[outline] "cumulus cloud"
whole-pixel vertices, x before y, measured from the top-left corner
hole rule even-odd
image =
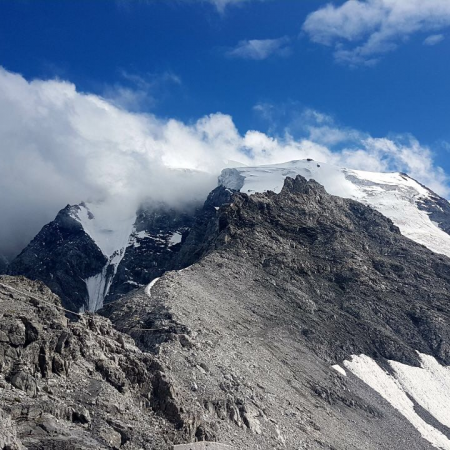
[[[372,65],[377,62],[382,54],[396,49],[398,45],[410,38],[413,34],[441,30],[450,26],[450,2],[446,0],[349,0],[337,7],[331,3],[311,13],[304,22],[303,29],[313,42],[334,47],[334,55],[337,61],[354,65]]]
[[[44,224],[52,220],[58,211],[67,204],[76,204],[82,201],[107,201],[120,211],[136,209],[143,201],[166,202],[175,207],[182,207],[192,201],[203,201],[209,191],[215,187],[219,173],[232,160],[248,165],[278,163],[296,159],[313,158],[320,161],[371,170],[398,170],[407,171],[442,194],[448,194],[446,174],[434,165],[431,151],[412,138],[390,138],[376,139],[338,126],[327,116],[313,111],[304,117],[308,125],[303,137],[295,139],[287,132],[278,137],[252,130],[240,135],[230,116],[218,113],[209,115],[189,124],[173,119],[163,120],[150,114],[129,112],[96,95],[78,92],[73,84],[62,80],[26,80],[21,76],[0,68],[0,253],[11,257],[25,246]],[[321,138],[320,127],[334,138]]]
[[[264,60],[273,55],[282,56],[288,56],[291,52],[289,45],[289,37],[282,37],[275,39],[265,39],[259,40],[255,39],[251,40],[243,40],[239,42],[237,46],[226,53],[228,57],[236,58],[258,60]]]
[[[302,115],[303,126],[307,133],[308,140],[327,147],[337,159],[337,163],[345,167],[363,170],[384,172],[389,171],[396,171],[405,172],[441,195],[448,197],[450,195],[449,178],[442,168],[435,166],[433,151],[428,147],[423,145],[413,136],[409,134],[394,134],[388,137],[377,138],[371,136],[367,133],[347,127],[337,125],[334,119],[328,115],[307,109]]]

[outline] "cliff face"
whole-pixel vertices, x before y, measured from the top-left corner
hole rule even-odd
[[[101,207],[84,204],[67,207],[60,211],[54,221],[46,225],[27,247],[2,271],[14,275],[22,275],[34,280],[42,281],[55,293],[59,295],[64,305],[72,311],[87,310],[94,311],[101,307],[104,302],[112,301],[136,288],[143,286],[166,271],[172,269],[174,259],[181,246],[183,235],[187,234],[193,220],[193,207],[184,212],[174,210],[164,206],[142,208],[132,217],[102,217],[105,213]],[[0,275],[3,266],[0,259]]]
[[[54,221],[46,225],[27,247],[12,261],[8,268],[8,273],[12,275],[23,275],[31,279],[42,281],[55,293],[60,297],[66,308],[76,311],[88,304],[88,292],[85,280],[101,272],[107,260],[90,236],[84,232],[82,225],[71,215],[73,207],[69,206],[60,211]]]
[[[141,349],[154,353],[168,370],[172,388],[203,421],[197,438],[215,440],[241,448],[374,449],[450,448],[450,428],[436,405],[449,404],[445,393],[428,392],[428,403],[422,401],[422,392],[407,387],[407,374],[419,371],[416,378],[428,374],[425,358],[431,358],[435,380],[442,374],[442,386],[450,382],[448,373],[450,336],[448,300],[450,296],[450,260],[404,237],[391,221],[372,209],[354,201],[328,195],[320,184],[299,177],[286,180],[281,192],[249,195],[237,193],[213,215],[201,216],[185,243],[196,242],[198,262],[181,271],[167,273],[145,292],[139,290],[102,311],[122,331],[129,333]]]
[[[132,290],[146,285],[156,278],[161,276],[165,271],[173,269],[173,263],[181,246],[182,240],[188,233],[192,224],[194,215],[194,207],[183,212],[162,206],[158,208],[142,208],[138,211],[132,232],[122,260],[118,266],[105,302],[113,301]]]

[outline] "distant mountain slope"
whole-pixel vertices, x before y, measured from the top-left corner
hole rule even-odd
[[[220,176],[219,184],[231,190],[209,196],[204,206],[196,214],[194,204],[182,210],[170,208],[162,204],[142,207],[137,211],[130,211],[128,205],[113,205],[86,203],[67,207],[60,212],[54,222],[48,224],[9,266],[8,273],[43,281],[56,293],[60,295],[65,305],[75,310],[97,310],[106,302],[114,300],[134,289],[147,284],[168,270],[184,267],[197,261],[202,249],[197,246],[206,230],[197,228],[194,232],[200,236],[186,238],[189,234],[195,215],[202,216],[205,227],[221,204],[227,201],[231,193],[237,190],[249,194],[271,190],[279,193],[286,177],[300,174],[308,179],[314,179],[323,184],[330,193],[362,202],[369,205],[394,221],[404,235],[436,252],[450,256],[450,203],[406,175],[397,173],[388,174],[367,172],[344,169],[304,159],[279,165],[225,169]]]
[[[268,191],[280,192],[286,176],[294,177],[299,174],[308,179],[313,179],[323,185],[329,193],[346,198],[350,198],[371,206],[390,219],[398,226],[403,234],[413,240],[426,246],[433,251],[450,256],[450,203],[405,174],[399,173],[379,173],[351,170],[309,160],[300,160],[286,163],[267,166],[247,167],[240,167],[233,169],[225,169],[220,178],[220,182],[223,186],[249,194]]]
[[[85,231],[81,223],[74,217],[79,207],[68,206],[60,211],[54,221],[46,225],[31,242],[11,263],[8,268],[9,273],[15,275],[24,275],[31,279],[43,281],[53,292],[60,296],[65,306],[70,310],[77,311],[87,305],[89,296],[86,281],[102,271],[107,262],[106,257],[92,239]]]
[[[237,193],[213,214],[201,216],[183,245],[196,243],[202,250],[198,262],[183,270],[169,272],[151,285],[107,306],[102,312],[121,330],[130,334],[140,348],[157,354],[164,367],[170,367],[170,382],[176,398],[183,398],[185,408],[202,418],[200,438],[217,440],[241,449],[322,449],[383,450],[450,449],[450,429],[448,420],[450,371],[450,260],[403,236],[391,220],[359,202],[330,195],[317,182],[286,178],[279,194],[271,192],[252,195]],[[226,188],[219,186],[213,195],[226,194]]]
[[[101,204],[80,203],[80,205],[68,206],[59,212],[55,220],[44,227],[28,246],[12,261],[7,272],[13,275],[24,275],[32,279],[43,281],[61,298],[65,306],[74,311],[83,310],[94,311],[101,308],[106,298],[111,300],[138,287],[146,284],[169,269],[172,258],[180,246],[181,238],[191,224],[192,215],[165,207],[142,208],[134,214],[125,213],[119,208],[112,211]]]

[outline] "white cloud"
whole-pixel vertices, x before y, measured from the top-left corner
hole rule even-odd
[[[433,46],[443,41],[444,39],[444,35],[442,34],[435,34],[427,37],[423,42],[423,44],[429,46]]]
[[[434,162],[434,156],[430,148],[421,144],[414,136],[407,134],[399,134],[381,138],[375,138],[366,133],[347,127],[338,126],[332,117],[312,110],[306,110],[302,116],[304,123],[304,128],[308,134],[307,138],[311,141],[327,147],[333,151],[333,155],[338,155],[338,164],[351,168],[370,171],[396,171],[405,172],[441,195],[449,197],[450,193],[449,178],[442,168],[436,166]]]
[[[382,54],[396,49],[399,44],[405,41],[414,34],[440,30],[450,26],[450,2],[446,0],[349,0],[338,6],[329,4],[310,14],[303,25],[303,29],[314,42],[329,46],[334,46],[334,54],[337,61],[354,65],[364,64],[368,65],[375,64]]]
[[[246,59],[263,60],[273,55],[282,56],[288,56],[291,52],[289,45],[289,38],[285,37],[282,37],[277,39],[247,40],[240,41],[236,47],[226,53],[229,57]]]
[[[308,128],[303,138],[295,139],[287,133],[280,137],[273,137],[258,131],[249,131],[243,135],[238,132],[230,116],[218,113],[206,116],[191,124],[173,120],[161,120],[153,115],[126,111],[98,96],[78,92],[73,84],[58,80],[36,80],[29,82],[21,76],[0,68],[0,253],[11,255],[24,247],[43,225],[50,221],[61,207],[82,201],[109,200],[117,209],[134,208],[144,200],[166,201],[175,206],[185,205],[192,198],[202,200],[215,185],[220,170],[231,160],[253,165],[308,158],[362,169],[407,171],[442,194],[448,194],[446,174],[434,165],[431,151],[412,138],[376,139],[364,134],[336,126],[333,120],[325,115],[310,110]],[[334,148],[337,141],[342,148]],[[192,170],[181,171],[173,168]]]

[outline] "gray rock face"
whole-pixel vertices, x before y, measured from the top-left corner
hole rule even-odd
[[[186,235],[193,221],[195,207],[189,208],[186,212],[169,209],[163,206],[156,208],[142,208],[138,211],[132,234],[124,256],[117,267],[108,264],[107,258],[83,228],[82,224],[73,217],[73,210],[79,206],[68,206],[61,210],[54,221],[45,226],[35,238],[12,262],[7,269],[0,263],[0,274],[6,272],[12,275],[22,275],[34,280],[42,281],[55,293],[60,297],[65,307],[73,311],[88,309],[89,296],[85,280],[99,274],[105,278],[103,286],[111,286],[102,301],[112,301],[134,289],[147,284],[173,266],[173,261],[179,249],[183,235]]]
[[[202,208],[198,210],[192,223],[191,228],[178,253],[175,257],[169,270],[181,269],[197,262],[209,249],[214,248],[214,242],[216,238],[217,219],[219,208],[229,204],[235,191],[218,185],[208,196]]]
[[[330,196],[317,183],[299,177],[287,180],[281,194],[236,194],[212,215],[200,217],[185,244],[197,242],[199,261],[184,270],[168,273],[155,283],[150,292],[138,291],[107,307],[102,313],[109,317],[118,329],[131,335],[139,347],[154,354],[169,373],[175,398],[184,398],[184,407],[202,419],[195,439],[221,442],[238,448],[261,449],[429,449],[433,448],[399,412],[349,372],[346,378],[330,367],[355,354],[369,355],[387,368],[386,358],[415,366],[419,364],[416,351],[433,355],[443,364],[450,364],[449,341],[450,259],[438,255],[402,236],[390,220],[370,208],[351,200]],[[439,427],[450,438],[444,426]]]
[[[23,450],[24,448],[21,443],[17,436],[17,431],[15,426],[12,421],[11,416],[0,409],[0,448],[6,450]]]
[[[70,310],[77,311],[88,302],[88,293],[84,280],[96,274],[102,270],[106,262],[106,258],[90,237],[85,233],[80,223],[75,220],[70,214],[72,206],[68,206],[60,211],[54,221],[45,226],[32,241],[9,265],[8,273],[12,275],[23,275],[31,279],[42,281],[55,293],[60,297],[64,305]]]
[[[8,264],[8,260],[4,256],[0,254],[0,275],[3,274],[5,274],[7,272]]]
[[[161,276],[165,271],[173,269],[173,261],[181,247],[182,240],[188,233],[193,222],[195,209],[191,208],[186,211],[179,211],[161,206],[157,208],[142,207],[138,212],[133,233],[123,259],[119,265],[110,290],[105,302],[113,301],[139,286],[146,285],[156,278]]]
[[[69,322],[60,308],[60,300],[42,284],[19,277],[1,276],[0,281],[0,449],[54,450],[109,449],[169,449],[175,444],[194,440],[197,427],[196,418],[183,409],[183,399],[177,399],[168,377],[156,358],[137,349],[130,337],[115,330],[107,319],[89,314],[81,315],[76,322]]]

